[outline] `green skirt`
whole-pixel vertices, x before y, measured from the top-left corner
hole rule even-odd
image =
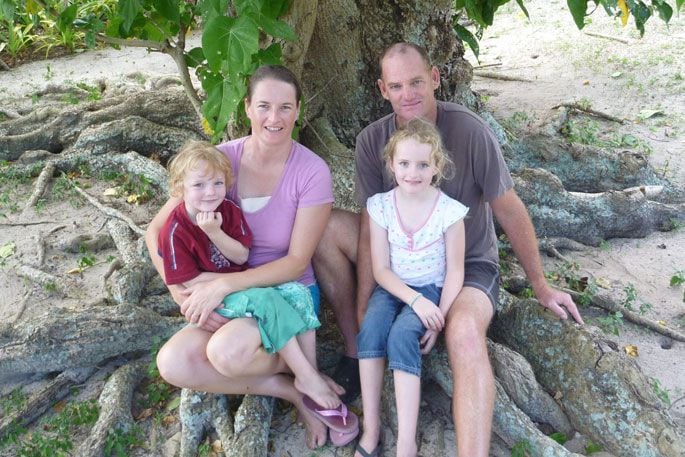
[[[263,345],[267,352],[271,353],[279,351],[291,338],[307,331],[319,328],[320,323],[314,311],[313,301],[309,289],[305,286],[297,282],[289,282],[277,286],[264,288],[253,288],[231,294],[225,297],[223,301],[223,307],[219,307],[216,311],[221,315],[228,318],[239,318],[250,317],[256,320],[260,333]]]

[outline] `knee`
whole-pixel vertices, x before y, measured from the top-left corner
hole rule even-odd
[[[214,368],[225,377],[232,378],[239,377],[244,371],[248,352],[251,354],[248,348],[238,342],[234,344],[226,345],[220,340],[210,339],[207,345],[206,354],[209,361]]]
[[[173,347],[167,344],[162,347],[157,354],[156,361],[157,367],[161,377],[167,382],[178,387],[188,387],[188,378],[187,373],[192,370],[192,356],[186,350]]]
[[[483,327],[478,320],[467,315],[454,316],[448,321],[445,334],[446,346],[451,356],[457,359],[470,359],[485,356],[487,357],[486,335],[487,327]]]
[[[348,211],[334,209],[331,214],[321,239],[318,244],[313,259],[321,261],[326,259],[331,256],[331,251],[351,252],[356,250],[356,242],[358,238],[358,229],[359,221],[357,215]]]

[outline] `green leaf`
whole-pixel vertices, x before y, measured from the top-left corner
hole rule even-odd
[[[259,47],[258,42],[259,32],[255,23],[249,16],[243,16],[236,19],[227,17],[217,17],[205,26],[202,37],[202,45],[210,68],[215,71],[219,71],[222,67],[222,62],[226,62],[232,73],[244,72],[249,67],[252,55],[258,51]]]
[[[475,21],[482,27],[486,26],[480,6],[475,3],[474,0],[464,0],[466,12],[469,18]]]
[[[276,65],[281,63],[282,51],[280,44],[275,43],[264,49],[260,49],[253,57],[253,61],[256,67],[263,65]]]
[[[0,20],[6,20],[9,22],[13,22],[14,15],[16,8],[16,3],[12,0],[0,0]]]
[[[641,120],[645,120],[654,116],[661,115],[665,114],[662,110],[656,109],[644,109],[639,112],[638,117]]]
[[[668,23],[672,17],[673,13],[673,10],[669,4],[664,1],[662,2],[653,2],[652,3],[656,8],[658,12],[659,16],[664,22]]]
[[[142,5],[140,0],[120,0],[118,4],[118,12],[122,19],[121,26],[126,35],[129,33],[132,25],[136,19],[138,13],[143,11]]]
[[[266,15],[268,17],[275,19],[283,15],[288,12],[291,6],[292,2],[291,0],[271,0],[264,2],[260,10],[262,14]]]
[[[77,11],[77,4],[72,4],[59,14],[56,23],[57,28],[63,33],[67,31],[67,29],[71,27],[76,17]]]
[[[622,72],[618,71],[613,73],[610,76],[613,78],[617,78],[621,76],[622,74]]]
[[[179,396],[178,396],[173,399],[167,404],[166,409],[168,411],[172,411],[180,406],[181,397]]]
[[[530,19],[529,13],[528,12],[523,3],[523,0],[516,0],[518,5],[528,19]]]
[[[456,34],[459,39],[468,44],[477,60],[479,56],[479,44],[476,38],[469,30],[457,23],[455,18],[453,23],[453,27]]]
[[[16,245],[14,242],[10,242],[2,246],[0,246],[0,259],[4,259],[9,257],[14,254],[14,253],[16,249]]]
[[[154,8],[165,18],[173,22],[177,22],[180,20],[180,16],[179,5],[177,1],[173,0],[154,0],[153,3]]]
[[[281,38],[290,41],[296,41],[298,38],[296,34],[289,24],[286,23],[277,19],[272,19],[264,15],[261,15],[256,18],[256,22],[263,30],[267,34],[275,38]]]
[[[634,18],[636,26],[640,32],[640,35],[643,36],[645,31],[644,26],[647,21],[651,15],[651,10],[645,5],[641,2],[633,3],[634,2],[629,2],[630,11]]]
[[[587,6],[587,0],[567,0],[567,4],[570,10],[574,20],[578,29],[582,29],[585,25],[584,20],[586,14]]]
[[[186,63],[189,67],[193,68],[199,66],[205,59],[204,53],[202,47],[196,47],[185,53],[185,57]]]
[[[685,0],[675,0],[676,6],[676,10],[679,12],[682,6],[685,2]]]
[[[244,14],[253,14],[258,12],[261,8],[262,4],[262,0],[234,0],[233,3],[238,17]]]

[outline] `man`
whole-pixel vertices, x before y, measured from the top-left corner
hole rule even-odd
[[[460,105],[436,100],[434,92],[440,85],[439,69],[430,65],[427,52],[412,43],[398,43],[389,47],[380,59],[381,77],[377,82],[382,96],[392,104],[393,113],[367,126],[357,137],[356,152],[357,194],[360,205],[364,208],[366,199],[375,193],[389,191],[394,185],[382,159],[382,150],[391,134],[414,117],[422,117],[436,124],[455,166],[455,176],[440,185],[444,192],[470,208],[466,222],[465,285],[448,313],[445,336],[453,379],[453,410],[459,456],[488,456],[495,390],[494,380],[487,353],[486,332],[497,305],[499,285],[497,241],[492,217],[493,213],[505,232],[541,304],[564,320],[569,312],[578,323],[584,323],[570,296],[550,287],[543,275],[534,229],[524,205],[514,191],[512,181],[494,134],[479,117]],[[342,211],[335,212],[315,256],[315,268],[324,293],[337,309],[354,306],[349,297],[354,297],[354,276],[346,277],[352,270],[351,261],[357,265],[357,288],[356,299],[358,322],[362,318],[374,286],[369,251],[369,216],[363,209],[357,226],[356,216]],[[373,449],[376,443],[364,443],[366,449]]]

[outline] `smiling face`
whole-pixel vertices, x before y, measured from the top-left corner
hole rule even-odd
[[[401,191],[408,195],[420,194],[431,188],[432,181],[437,172],[432,156],[432,148],[430,144],[425,143],[421,143],[412,138],[401,139],[396,145],[392,157],[392,161],[389,166]]]
[[[264,79],[257,83],[249,100],[244,101],[247,115],[251,122],[252,136],[258,141],[266,145],[277,145],[290,140],[294,126],[299,114],[299,108],[295,87],[289,83],[273,79]]]
[[[223,201],[226,195],[226,176],[222,173],[218,171],[210,169],[205,161],[199,161],[197,165],[186,172],[183,181],[183,199],[188,216],[193,220],[199,212],[214,212]]]
[[[398,126],[402,126],[414,117],[422,117],[435,123],[437,116],[437,103],[433,92],[439,87],[440,81],[439,73],[436,67],[429,67],[427,63],[416,50],[409,48],[402,51],[394,51],[385,56],[382,62],[382,76],[377,82],[383,97],[391,103],[393,110],[397,117]]]

